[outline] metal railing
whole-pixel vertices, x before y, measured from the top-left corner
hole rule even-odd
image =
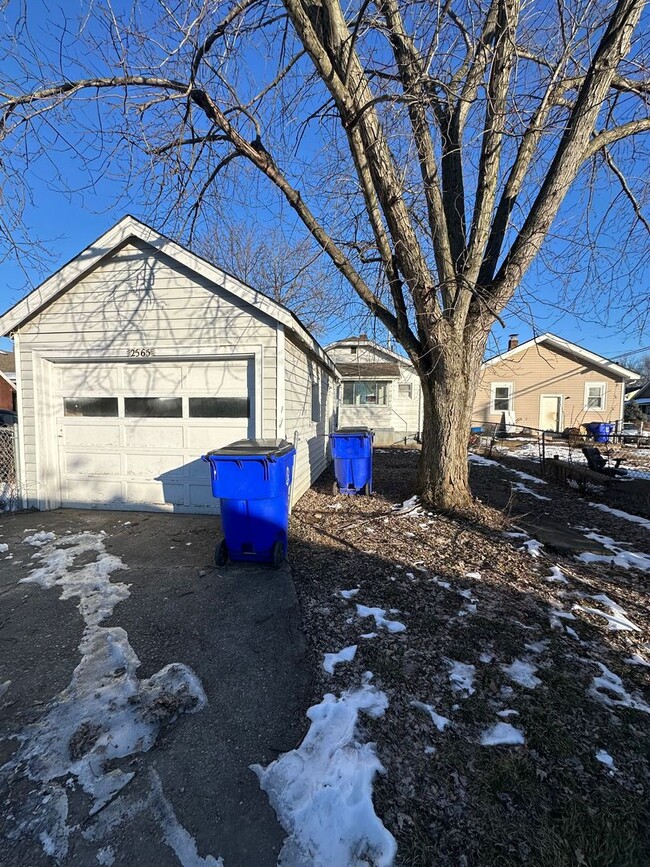
[[[0,428],[0,512],[16,510],[19,506],[19,495],[17,449],[17,433],[16,426]]]

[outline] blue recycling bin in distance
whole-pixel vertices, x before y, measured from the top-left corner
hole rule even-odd
[[[372,477],[373,445],[374,431],[366,427],[345,427],[338,430],[330,435],[332,455],[336,480],[334,487],[334,493],[355,495],[361,492],[369,495],[372,491]]]
[[[213,496],[220,499],[221,517],[224,539],[216,546],[215,561],[218,566],[224,566],[228,560],[271,563],[277,569],[287,554],[289,501],[296,452],[294,446],[285,440],[267,439],[250,439],[237,441],[225,447],[208,452],[201,459],[209,463]]]
[[[615,428],[615,425],[611,423],[606,423],[597,422],[583,425],[591,437],[592,436],[595,442],[602,443],[608,443],[609,439]]]

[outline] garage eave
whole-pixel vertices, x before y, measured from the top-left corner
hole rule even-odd
[[[131,216],[127,215],[108,231],[96,240],[0,317],[0,336],[10,336],[57,297],[64,293],[68,287],[92,271],[98,264],[131,239],[138,239],[241,299],[280,323],[299,337],[335,378],[337,373],[333,363],[318,342],[291,311],[277,302]]]

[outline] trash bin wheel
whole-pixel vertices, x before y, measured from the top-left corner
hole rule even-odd
[[[279,569],[281,566],[284,559],[284,549],[282,541],[276,541],[273,546],[272,553],[272,565],[274,569]]]
[[[338,484],[335,480],[332,487],[333,496],[334,495],[335,496],[339,494],[339,488]]]
[[[216,566],[220,568],[226,565],[228,561],[228,551],[225,539],[216,546],[215,551],[215,560]]]
[[[370,482],[366,482],[363,487],[363,493],[366,497],[371,495],[371,486]]]

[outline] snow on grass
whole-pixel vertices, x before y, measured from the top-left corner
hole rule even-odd
[[[550,583],[558,583],[569,584],[569,582],[564,574],[561,569],[557,566],[553,566],[551,569],[551,574],[545,577],[544,580]]]
[[[368,632],[370,633],[365,633],[360,635],[360,638],[368,640],[377,637],[378,633],[376,632]]]
[[[550,643],[550,639],[545,639],[535,642],[527,643],[524,645],[525,649],[537,654],[546,652],[548,648]]]
[[[520,478],[526,481],[536,484],[543,485],[547,484],[546,480],[540,478],[508,466],[503,466],[507,471],[516,475]]]
[[[468,453],[468,462],[478,465],[485,466],[492,466],[501,467],[502,465],[497,462],[497,461],[483,457],[483,456],[473,453]]]
[[[360,588],[354,588],[352,589],[339,591],[339,595],[344,599],[350,599],[357,595],[360,591]]]
[[[519,712],[514,709],[503,709],[505,710],[498,711],[496,715],[502,718],[508,718],[512,716],[518,716]]]
[[[207,701],[200,683],[189,667],[174,662],[140,682],[135,673],[140,663],[123,628],[98,625],[113,613],[114,606],[129,596],[128,585],[110,583],[111,573],[127,568],[120,559],[105,552],[102,534],[84,533],[66,535],[56,542],[53,534],[41,533],[34,558],[42,564],[23,580],[36,583],[45,588],[60,587],[62,599],[77,597],[85,625],[79,648],[81,659],[73,673],[71,683],[49,701],[41,717],[14,736],[21,745],[0,771],[0,780],[23,776],[38,784],[15,815],[16,835],[34,834],[47,854],[61,861],[67,854],[70,829],[67,824],[68,803],[66,790],[60,780],[75,778],[92,800],[90,816],[105,806],[132,778],[135,773],[110,766],[114,760],[149,750],[156,740],[162,726],[172,723],[180,714],[199,711]],[[94,555],[96,559],[76,568],[76,559]]]
[[[633,653],[632,656],[623,660],[626,664],[641,666],[650,668],[650,662],[643,657],[637,653]]]
[[[446,727],[451,721],[447,718],[438,714],[432,706],[417,700],[412,700],[410,703],[412,707],[420,710],[429,715],[429,716],[438,730],[438,731],[443,732]]]
[[[392,508],[393,514],[398,515],[406,515],[414,517],[419,516],[425,513],[423,508],[419,503],[419,497],[415,495],[400,504],[394,504]]]
[[[604,594],[590,595],[588,598],[598,601],[609,607],[611,614],[609,614],[600,609],[577,604],[573,605],[572,610],[590,614],[601,617],[607,621],[608,629],[612,631],[632,631],[641,632],[641,629],[629,620],[624,609]]]
[[[511,488],[516,491],[533,497],[539,500],[551,501],[551,498],[540,494],[526,486],[523,482],[511,482]]]
[[[349,662],[354,660],[357,649],[357,645],[353,645],[344,648],[340,651],[336,653],[324,653],[323,669],[329,674],[332,675],[337,664],[344,662]]]
[[[585,537],[597,541],[612,552],[611,554],[597,554],[590,552],[584,552],[576,556],[584,563],[594,563],[601,562],[614,564],[626,569],[634,568],[643,571],[650,571],[650,555],[637,552],[623,550],[623,543],[618,543],[611,538],[595,532],[588,532]]]
[[[620,677],[614,673],[598,660],[594,662],[601,670],[601,675],[593,678],[588,693],[594,699],[609,707],[625,707],[641,711],[645,713],[650,713],[650,707],[640,695],[628,693]]]
[[[562,622],[562,620],[576,620],[576,617],[571,612],[567,612],[557,608],[549,608],[550,622],[551,629],[557,629],[564,632],[565,626]]]
[[[104,867],[110,867],[114,864],[115,858],[114,850],[112,846],[107,846],[99,849],[96,854],[97,862]]]
[[[446,662],[450,669],[449,678],[452,690],[460,694],[464,697],[468,697],[475,692],[473,685],[476,670],[474,665],[468,664],[453,660],[447,658]]]
[[[25,537],[22,541],[26,544],[28,544],[34,547],[41,547],[55,540],[56,536],[53,532],[38,531],[31,536]]]
[[[535,674],[539,667],[526,660],[516,659],[509,665],[500,665],[501,669],[509,679],[521,686],[532,689],[541,684],[541,681]]]
[[[298,748],[281,756],[264,769],[259,765],[251,766],[288,836],[284,843],[278,863],[285,865],[324,867],[332,865],[388,867],[392,865],[397,851],[396,841],[377,816],[372,801],[372,786],[376,774],[384,771],[373,744],[361,742],[358,730],[359,714],[363,712],[372,718],[381,718],[389,704],[384,693],[367,683],[358,689],[345,692],[338,698],[331,694],[325,695],[322,701],[306,711],[312,725]]]
[[[9,551],[9,545],[5,543],[0,543],[0,553],[5,553]]]
[[[483,652],[479,657],[479,661],[484,664],[488,664],[494,660],[494,654],[487,652]]]
[[[633,515],[619,509],[613,508],[601,503],[589,502],[589,506],[616,516],[627,521],[639,524],[645,528],[650,530],[650,521],[637,515]]]
[[[383,627],[388,631],[392,633],[398,633],[406,631],[406,626],[401,622],[386,619],[386,613],[385,609],[357,604],[356,607],[358,616],[362,618],[373,617],[377,628]]]
[[[522,545],[518,550],[522,552],[526,552],[535,558],[541,556],[542,543],[535,539],[529,539],[524,541]]]
[[[477,572],[467,572],[469,573],[465,573],[464,577],[476,580],[482,580],[482,578],[481,573]]]
[[[602,749],[596,753],[595,758],[600,762],[613,771],[617,770],[615,766],[614,761],[612,757],[609,753]]]
[[[525,743],[525,738],[522,731],[505,722],[498,722],[482,733],[480,743],[484,746],[507,745],[517,745]]]

